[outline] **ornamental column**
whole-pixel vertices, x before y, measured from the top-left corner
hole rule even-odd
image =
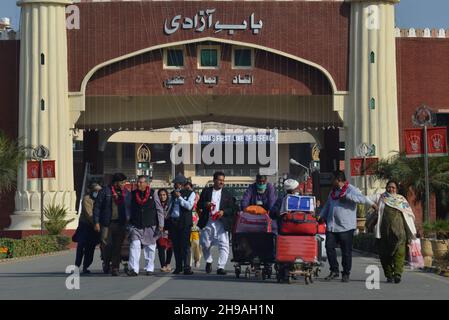
[[[350,90],[349,101],[345,108],[344,121],[346,136],[346,143],[345,164],[348,178],[350,174],[350,158],[357,157],[357,148],[362,142],[374,146],[374,157],[385,158],[390,156],[399,150],[398,110],[397,93],[396,60],[396,45],[394,32],[395,26],[395,5],[400,0],[345,0],[351,2],[350,41],[350,81],[349,86]],[[351,178],[352,182],[362,189],[363,185],[362,178]],[[375,186],[370,182],[367,190],[372,192]]]
[[[50,151],[50,160],[56,160],[56,179],[45,179],[44,184],[44,206],[52,203],[65,206],[69,211],[69,218],[73,217],[75,213],[76,194],[74,190],[73,169],[72,133],[69,129],[68,78],[67,65],[67,43],[65,7],[73,2],[67,0],[23,0],[16,2],[21,8],[20,96],[19,101],[19,137],[23,139],[23,143],[28,146],[45,145]],[[40,191],[37,179],[28,180],[25,161],[19,169],[15,204],[16,212],[11,216],[12,222],[8,230],[31,230],[40,228]],[[66,229],[75,229],[78,221],[74,221]]]

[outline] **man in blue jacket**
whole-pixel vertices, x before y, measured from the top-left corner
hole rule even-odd
[[[259,174],[256,177],[256,182],[250,185],[244,194],[241,201],[241,210],[243,211],[249,206],[254,205],[258,205],[264,207],[268,211],[272,208],[276,201],[276,194],[274,186],[270,183],[267,182],[267,176]]]
[[[127,179],[125,175],[121,173],[115,173],[112,178],[112,184],[103,188],[99,193],[95,202],[93,216],[96,231],[101,233],[101,244],[103,263],[103,270],[105,274],[109,274],[112,265],[112,276],[118,276],[121,257],[121,247],[126,235],[126,225],[130,216],[130,194],[125,188],[125,184]]]
[[[337,243],[340,243],[343,270],[342,275],[342,282],[349,282],[349,278],[352,265],[352,249],[354,232],[357,226],[357,204],[363,204],[371,206],[377,210],[377,205],[361,193],[359,189],[349,183],[346,179],[344,172],[338,171],[334,173],[333,188],[326,203],[320,213],[320,218],[327,222],[326,241],[326,250],[328,259],[330,266],[330,275],[324,279],[328,281],[339,277],[339,266],[336,251]]]

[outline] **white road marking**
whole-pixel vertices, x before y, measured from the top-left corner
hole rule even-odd
[[[173,277],[163,277],[150,285],[141,291],[130,297],[128,300],[141,300],[148,296],[153,292],[156,290],[171,279]]]

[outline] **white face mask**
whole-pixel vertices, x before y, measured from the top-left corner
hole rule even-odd
[[[95,192],[92,193],[92,197],[95,198],[97,198],[98,194],[99,193],[95,191]]]

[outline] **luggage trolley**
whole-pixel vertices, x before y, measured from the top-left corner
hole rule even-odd
[[[282,235],[278,236],[276,250],[276,277],[278,282],[281,283],[285,282],[290,284],[300,276],[304,277],[305,283],[307,285],[314,282],[314,278],[317,278],[320,274],[323,263],[323,258],[321,252],[322,244],[321,246],[322,239],[319,235],[315,236],[300,236]]]
[[[273,273],[272,266],[275,262],[275,247],[276,235],[272,233],[233,233],[232,245],[233,257],[231,261],[235,263],[234,266],[236,278],[240,278],[240,276],[243,272],[245,278],[250,280],[252,273],[256,279],[270,279]]]
[[[273,272],[272,267],[275,262],[276,237],[277,225],[275,221],[271,220],[268,214],[262,207],[256,206],[252,206],[247,208],[246,212],[239,212],[236,221],[232,235],[232,249],[234,266],[236,278],[240,278],[242,272],[246,279],[250,279],[252,274],[257,279],[265,280],[271,278]]]
[[[325,237],[325,225],[319,224],[313,214],[315,207],[315,197],[310,197],[296,196],[292,195],[287,198],[287,211],[281,220],[280,235],[277,236],[276,247],[276,278],[279,283],[291,283],[299,277],[303,277],[307,285],[314,282],[314,278],[319,276],[325,257],[324,245]]]

